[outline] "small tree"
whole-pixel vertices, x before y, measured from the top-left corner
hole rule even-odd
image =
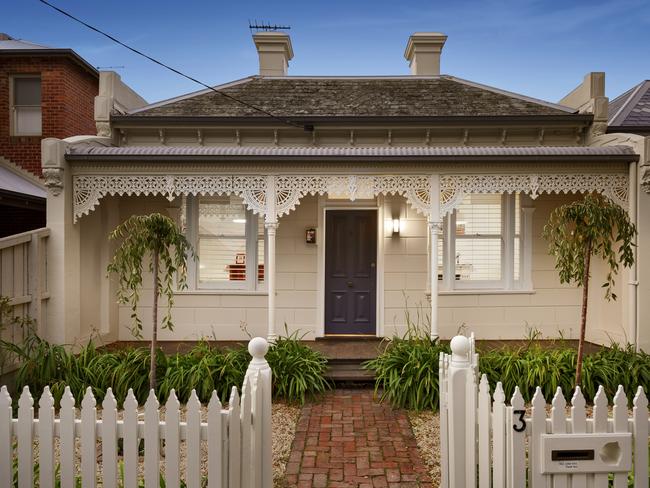
[[[142,322],[137,313],[137,309],[143,278],[143,266],[145,258],[150,257],[149,270],[153,276],[152,333],[150,363],[150,388],[156,388],[156,362],[158,319],[158,299],[161,294],[166,295],[168,302],[167,312],[162,321],[162,327],[172,330],[171,309],[173,305],[173,296],[174,278],[177,277],[176,284],[181,289],[186,286],[187,256],[194,253],[191,246],[172,219],[157,213],[144,216],[132,216],[120,225],[109,235],[109,239],[123,239],[108,267],[108,273],[116,273],[119,277],[118,302],[123,303],[130,303],[132,310],[133,327],[132,332],[135,337],[142,338]]]
[[[552,213],[542,235],[549,243],[549,253],[555,257],[561,283],[575,283],[583,288],[580,333],[577,358],[575,383],[580,386],[581,380],[586,324],[591,256],[599,256],[604,260],[608,268],[606,279],[602,286],[605,290],[606,300],[616,299],[616,295],[611,291],[615,283],[614,276],[618,271],[620,261],[625,267],[629,267],[634,263],[633,240],[636,234],[636,227],[630,221],[625,209],[603,196],[595,194],[588,194],[581,200],[556,208]]]

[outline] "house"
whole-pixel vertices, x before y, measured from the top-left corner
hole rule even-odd
[[[440,73],[441,56],[447,37],[439,33],[413,33],[404,52],[412,74],[403,76],[290,76],[287,69],[294,54],[290,36],[273,31],[257,33],[252,37],[259,56],[259,74],[122,113],[104,111],[98,120],[99,136],[43,140],[43,170],[46,177],[51,251],[48,273],[51,296],[47,311],[49,339],[67,343],[98,330],[106,340],[132,340],[130,308],[115,303],[116,280],[106,277],[106,267],[116,246],[105,236],[130,215],[157,211],[173,217],[185,230],[199,257],[190,264],[188,289],[176,292],[173,331],[161,330],[160,340],[243,339],[246,333],[274,337],[283,332],[283,326],[306,333],[306,339],[343,335],[389,336],[406,332],[406,312],[434,336],[449,338],[463,327],[484,339],[522,339],[532,327],[547,336],[577,337],[582,290],[561,284],[541,232],[552,210],[586,192],[599,192],[636,213],[638,149],[627,143],[597,144],[594,140],[607,132],[607,106],[602,75],[594,72],[559,105]],[[605,302],[595,286],[589,312],[589,341],[600,342],[637,337],[636,288],[626,285],[633,271],[623,271],[616,284],[617,302]],[[139,306],[146,336],[151,290],[144,290]],[[596,284],[606,272],[597,263],[592,270]],[[111,94],[100,95],[107,108],[112,107]]]
[[[41,139],[49,137],[65,138],[81,133],[93,133],[95,125],[94,116],[94,98],[98,95],[99,72],[73,50],[49,47],[14,38],[0,32],[0,111],[3,115],[0,119],[0,212],[3,217],[0,223],[0,237],[18,233],[45,226],[45,210],[46,192],[41,178]]]

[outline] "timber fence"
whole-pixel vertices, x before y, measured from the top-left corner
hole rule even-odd
[[[101,404],[101,418],[98,418],[97,403],[89,387],[82,400],[79,413],[69,387],[65,389],[58,413],[51,393],[47,387],[38,402],[38,417],[35,418],[34,401],[27,387],[19,397],[17,418],[13,416],[12,400],[5,386],[0,390],[0,486],[10,488],[17,481],[18,488],[31,488],[37,484],[40,488],[74,488],[80,485],[84,488],[139,488],[144,481],[144,488],[200,488],[272,488],[271,427],[271,370],[264,357],[269,347],[264,338],[253,338],[249,344],[249,351],[253,357],[245,376],[240,396],[237,388],[233,387],[226,410],[214,391],[205,412],[193,390],[185,410],[185,420],[181,420],[181,406],[173,390],[165,404],[164,418],[161,418],[160,406],[152,389],[142,411],[131,390],[125,399],[122,412],[118,412],[116,399],[109,388]],[[181,448],[182,444],[187,458],[181,463]],[[141,441],[145,444],[142,454]]]
[[[562,389],[557,389],[549,408],[539,386],[533,396],[529,414],[518,386],[508,405],[501,382],[497,384],[492,394],[486,376],[480,374],[473,338],[458,336],[451,340],[452,355],[441,353],[439,362],[440,400],[441,486],[445,488],[609,488],[649,488],[648,450],[649,420],[647,398],[642,387],[638,388],[634,397],[631,416],[628,410],[628,398],[620,385],[613,399],[613,408],[610,416],[607,396],[601,386],[595,396],[592,415],[588,417],[585,399],[579,387],[575,388],[569,412]]]

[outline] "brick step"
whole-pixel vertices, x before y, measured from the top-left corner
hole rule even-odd
[[[328,369],[326,373],[327,378],[335,382],[373,383],[375,379],[375,376],[373,372],[363,368],[362,363],[366,360],[356,359],[330,359],[328,362]]]

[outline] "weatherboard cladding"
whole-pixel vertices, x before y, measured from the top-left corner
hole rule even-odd
[[[598,147],[582,146],[554,147],[548,146],[526,147],[472,147],[456,146],[434,147],[290,147],[264,146],[239,146],[235,147],[215,146],[210,147],[200,146],[135,146],[115,147],[81,145],[69,147],[68,154],[75,156],[107,156],[116,158],[130,156],[220,156],[317,157],[335,156],[340,157],[422,157],[505,156],[614,156],[635,155],[634,151],[629,146],[614,146]]]
[[[219,89],[225,93],[274,114],[289,117],[359,117],[380,116],[384,117],[492,116],[567,115],[567,111],[543,102],[504,93],[445,76],[429,78],[265,78],[256,76],[238,83],[233,83]],[[214,92],[199,92],[195,95],[171,100],[135,112],[130,117],[168,116],[179,117],[266,117],[262,113]]]

